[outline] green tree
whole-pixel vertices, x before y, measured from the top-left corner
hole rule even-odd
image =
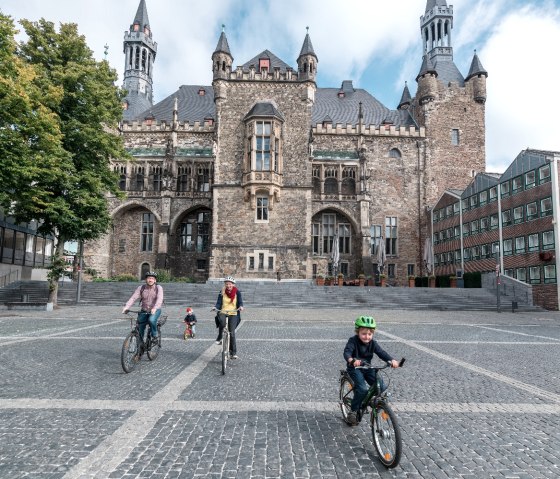
[[[111,222],[106,193],[120,194],[110,163],[111,158],[122,158],[127,156],[121,138],[117,133],[118,124],[122,116],[122,102],[125,92],[114,85],[118,74],[104,61],[96,61],[83,36],[79,35],[76,24],[61,24],[58,32],[52,22],[42,19],[37,22],[21,21],[28,38],[17,50],[18,56],[35,70],[36,75],[32,82],[43,93],[43,102],[56,116],[62,137],[61,141],[62,151],[48,176],[32,178],[30,190],[39,194],[15,195],[14,216],[18,219],[28,220],[34,218],[41,221],[40,231],[56,235],[57,243],[54,265],[63,253],[64,243],[70,240],[84,240],[95,239],[107,231]],[[49,301],[56,303],[59,274],[56,267],[51,271]],[[59,97],[50,93],[61,90]]]

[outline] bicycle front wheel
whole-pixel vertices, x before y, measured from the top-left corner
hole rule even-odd
[[[350,424],[348,416],[351,411],[351,405],[354,395],[354,391],[352,382],[348,376],[342,376],[340,383],[340,391],[339,395],[340,403],[341,410],[344,421]]]
[[[397,466],[400,460],[402,452],[402,439],[396,415],[388,405],[382,403],[373,408],[371,414],[371,425],[374,445],[381,462],[388,468],[393,468]]]
[[[128,334],[123,343],[121,354],[121,363],[123,370],[127,373],[131,372],[134,368],[139,359],[139,339],[137,334],[132,332]]]
[[[225,375],[227,367],[227,365],[229,354],[229,345],[230,341],[229,332],[228,333],[224,327],[224,329],[222,343],[222,375]]]

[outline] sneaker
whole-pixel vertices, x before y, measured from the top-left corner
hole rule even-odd
[[[191,336],[192,339],[196,338],[195,337],[195,333],[192,333]]]
[[[352,425],[356,425],[358,424],[357,417],[357,413],[354,411],[350,411],[352,412],[348,413],[347,420],[348,424]]]
[[[231,354],[230,357],[230,359],[238,359],[238,358],[237,354]]]
[[[222,342],[221,340],[216,340],[215,343],[219,345],[223,343]]]
[[[152,337],[152,345],[154,346],[158,346],[159,344],[159,337]]]

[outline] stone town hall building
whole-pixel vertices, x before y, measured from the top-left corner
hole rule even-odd
[[[86,245],[85,263],[105,276],[129,273],[140,277],[144,271],[163,267],[176,277],[190,277],[199,281],[231,275],[246,279],[275,279],[278,271],[282,277],[302,280],[330,272],[333,245],[338,244],[340,271],[350,278],[377,271],[377,249],[382,240],[386,246],[386,271],[396,284],[404,284],[408,274],[422,275],[423,244],[428,230],[427,207],[432,206],[445,188],[465,189],[476,172],[485,171],[485,108],[487,75],[476,54],[465,78],[453,62],[452,34],[454,8],[444,0],[427,0],[426,10],[420,18],[420,38],[424,47],[424,57],[418,59],[417,94],[412,98],[406,84],[396,110],[384,106],[366,90],[355,88],[351,81],[343,81],[340,87],[321,88],[316,82],[321,53],[315,51],[307,32],[294,68],[266,48],[242,63],[234,63],[234,50],[223,31],[211,56],[212,85],[181,85],[177,91],[155,105],[152,100],[152,81],[158,45],[153,38],[145,0],[141,0],[134,20],[124,37],[125,68],[124,86],[128,92],[120,132],[134,161],[114,161],[126,199],[109,199],[114,223],[112,231],[99,241]]]

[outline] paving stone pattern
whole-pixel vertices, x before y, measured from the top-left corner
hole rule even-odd
[[[406,368],[390,371],[392,402],[399,419],[404,440],[401,464],[394,470],[387,471],[377,459],[367,421],[351,429],[341,420],[338,402],[338,381],[344,343],[353,334],[352,321],[362,310],[337,310],[335,318],[330,310],[246,310],[238,335],[239,360],[231,362],[226,376],[222,376],[212,312],[197,310],[199,322],[196,340],[182,341],[182,308],[168,308],[169,319],[163,330],[163,350],[154,363],[144,359],[131,374],[122,373],[119,350],[130,326],[113,307],[66,307],[50,312],[0,312],[0,473],[1,479],[163,478],[511,478],[557,478],[560,474],[560,314],[548,312],[516,313],[382,311],[375,315],[379,325],[376,338],[394,357],[407,356]]]

